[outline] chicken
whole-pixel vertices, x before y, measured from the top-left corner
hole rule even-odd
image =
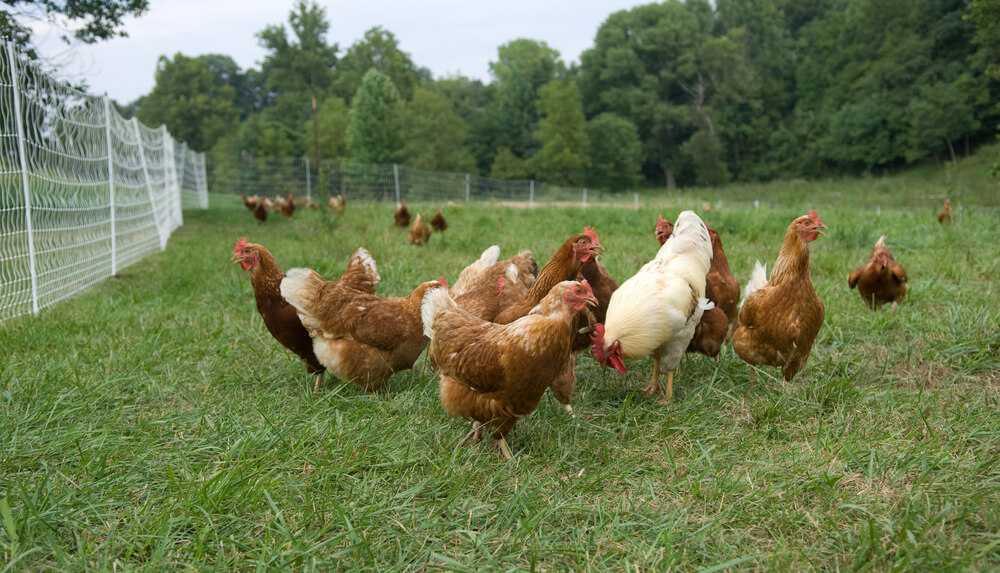
[[[405,200],[398,205],[398,206],[394,214],[394,218],[395,226],[403,228],[408,228],[410,225],[411,217],[409,212],[406,207]]]
[[[335,213],[339,213],[344,211],[346,207],[346,197],[342,194],[335,197],[331,196],[328,200],[328,205],[331,212]]]
[[[674,374],[704,312],[714,306],[705,296],[705,283],[712,255],[711,243],[707,227],[693,211],[684,211],[679,216],[670,237],[660,248],[655,258],[622,284],[610,299],[605,325],[595,325],[593,353],[600,364],[613,366],[623,374],[627,372],[623,359],[636,359],[651,355],[654,359],[652,380],[645,390],[646,394],[661,393],[661,404],[672,398]],[[666,367],[667,381],[665,391],[659,381],[661,363]]]
[[[885,244],[885,235],[878,239],[866,263],[852,271],[848,277],[848,284],[851,289],[857,288],[861,297],[870,308],[877,308],[883,304],[890,302],[894,310],[906,294],[907,275],[903,267],[896,262]]]
[[[479,259],[466,267],[460,274],[451,291],[457,305],[462,309],[483,320],[493,321],[499,313],[524,299],[535,279],[537,264],[534,257],[530,251],[523,251],[510,259],[498,261],[501,247],[494,245],[484,251]]]
[[[408,239],[411,244],[419,246],[427,243],[428,242],[432,232],[430,227],[426,221],[425,213],[418,213],[418,214],[412,225]]]
[[[503,325],[482,320],[459,308],[445,289],[431,289],[425,294],[422,310],[425,334],[431,339],[431,348],[438,359],[441,401],[444,408],[451,416],[474,419],[472,431],[462,440],[478,439],[483,426],[490,432],[501,452],[508,459],[512,457],[505,438],[519,418],[531,414],[537,407],[544,391],[569,358],[574,316],[596,301],[588,284],[574,281],[564,281],[556,284],[528,315]]]
[[[825,315],[824,305],[815,292],[810,277],[809,243],[817,238],[827,228],[815,211],[810,210],[808,214],[795,219],[789,226],[769,280],[766,279],[766,268],[758,260],[746,290],[738,318],[740,322],[733,335],[733,346],[739,356],[749,364],[779,366],[785,381],[790,381],[806,362]]]
[[[437,208],[436,212],[430,223],[433,228],[438,231],[441,232],[445,231],[448,227],[448,223],[443,216],[440,208]]]
[[[408,297],[386,298],[374,296],[374,285],[380,282],[374,260],[365,248],[359,248],[353,255],[346,271],[338,281],[327,281],[312,269],[297,268],[289,270],[280,287],[281,294],[296,310],[299,318],[313,340],[313,346],[317,359],[332,373],[369,391],[376,391],[393,373],[411,368],[428,343],[421,322],[420,308],[425,290],[443,284],[438,281],[423,282]]]
[[[711,357],[717,357],[723,342],[731,337],[736,324],[740,291],[738,282],[731,272],[721,242],[721,238],[715,229],[708,227],[713,252],[712,261],[706,279],[706,297],[714,304],[716,308],[705,311],[688,348],[688,352],[698,352]],[[660,216],[657,224],[656,235],[661,245],[672,234],[673,226],[669,220],[665,220]]]
[[[299,198],[294,200],[294,204],[298,207],[302,207],[308,205],[310,201],[309,197],[301,197]]]
[[[945,202],[943,206],[938,215],[938,222],[943,225],[952,224],[954,220],[954,216],[952,210],[950,198],[946,198]]]
[[[255,210],[260,202],[260,199],[258,195],[254,195],[253,197],[249,197],[245,194],[241,194],[241,197],[247,209],[252,212]]]
[[[259,201],[253,211],[253,215],[261,222],[266,222],[268,214],[268,210],[267,201]]]
[[[293,194],[289,192],[287,197],[279,206],[279,212],[287,218],[291,218],[296,210],[296,205]]]
[[[313,349],[313,341],[297,316],[295,308],[288,304],[281,295],[279,288],[285,274],[276,263],[271,253],[264,247],[258,244],[250,244],[245,237],[238,240],[231,260],[239,264],[243,270],[249,271],[257,308],[267,329],[276,340],[301,358],[307,372],[316,375],[314,390],[319,387],[325,368],[318,360]]]

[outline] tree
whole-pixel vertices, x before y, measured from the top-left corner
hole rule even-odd
[[[74,21],[76,29],[73,33],[73,38],[84,43],[90,44],[116,37],[124,37],[128,35],[124,28],[124,18],[128,16],[140,17],[148,7],[148,0],[99,0],[77,1],[43,0],[7,0],[0,9],[0,36],[11,39],[23,49],[28,49],[31,35],[31,28],[18,21],[19,16],[23,19],[43,20],[52,23],[61,17]],[[64,34],[60,37],[66,42],[70,44],[70,37]]]
[[[409,55],[398,48],[398,43],[393,33],[377,26],[365,32],[364,38],[351,46],[339,63],[334,88],[334,92],[349,102],[357,91],[366,73],[372,68],[389,77],[403,99],[408,100],[412,98],[415,87],[420,83],[420,71],[413,63]]]
[[[953,164],[957,168],[957,159],[953,143],[964,135],[979,129],[979,121],[975,118],[974,108],[971,102],[976,90],[975,82],[971,76],[966,74],[960,77],[958,81],[948,84],[941,83],[922,87],[918,98],[911,100],[908,111],[910,116],[909,147],[906,153],[907,159],[911,161],[939,151],[946,146]]]
[[[514,155],[509,148],[502,147],[497,150],[490,172],[490,177],[496,179],[506,179],[517,180],[530,179],[532,175],[528,162]]]
[[[319,138],[321,157],[327,160],[343,160],[349,157],[346,140],[348,128],[350,124],[350,111],[343,99],[336,97],[329,97],[323,103],[318,112]],[[306,141],[314,141],[314,124],[311,120],[306,122]]]
[[[547,182],[552,184],[581,185],[584,181],[587,168],[590,164],[588,154],[589,142],[585,129],[585,121],[579,91],[575,84],[567,81],[555,80],[543,86],[539,91],[538,110],[540,118],[539,127],[534,136],[543,144],[534,160],[538,168],[538,175]]]
[[[475,166],[475,160],[465,146],[465,141],[467,129],[465,121],[452,110],[452,104],[445,97],[431,91],[418,87],[414,93],[412,101],[402,103],[399,115],[400,134],[403,144],[400,154],[400,161],[410,166],[422,169],[438,171],[465,172],[473,170]]]
[[[402,142],[399,136],[396,120],[396,109],[399,99],[399,94],[389,77],[373,68],[366,73],[351,104],[351,121],[347,134],[347,146],[354,161],[365,163],[391,163],[396,161]]]
[[[638,184],[641,179],[641,144],[636,126],[631,122],[612,113],[603,113],[586,123],[586,131],[590,144],[590,166],[587,177],[587,184],[594,187],[616,191],[626,190]]]
[[[151,125],[165,124],[173,136],[180,141],[185,141],[193,150],[202,151],[211,148],[220,137],[233,129],[237,119],[237,113],[233,105],[235,91],[232,86],[217,83],[209,67],[200,59],[187,57],[179,53],[171,60],[163,56],[158,59],[155,85],[151,93],[144,97],[136,116],[142,121]]]

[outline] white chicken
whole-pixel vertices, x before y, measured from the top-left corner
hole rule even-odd
[[[706,279],[712,256],[710,235],[703,221],[692,211],[684,211],[677,218],[672,235],[661,247],[654,259],[645,265],[614,292],[609,303],[605,324],[595,325],[593,353],[599,363],[613,367],[623,374],[627,372],[623,359],[638,359],[651,355],[654,360],[652,380],[645,390],[647,394],[659,393],[661,404],[671,399],[674,374],[704,312],[715,306],[705,297]],[[660,385],[661,364],[665,367],[667,376],[666,389]]]

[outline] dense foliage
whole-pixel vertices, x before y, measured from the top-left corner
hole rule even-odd
[[[997,0],[810,1],[776,0],[671,0],[614,12],[603,22],[578,66],[567,66],[558,52],[543,41],[521,38],[499,45],[490,83],[463,77],[434,78],[410,59],[393,33],[376,26],[339,56],[340,47],[326,39],[329,28],[325,9],[301,0],[291,11],[288,27],[270,26],[258,35],[268,54],[260,70],[240,71],[226,56],[212,55],[161,63],[155,90],[137,104],[143,117],[161,118],[174,133],[202,132],[189,139],[197,147],[231,155],[306,156],[366,161],[376,157],[430,169],[537,178],[556,183],[622,190],[638,185],[666,186],[721,185],[728,182],[880,172],[923,161],[954,162],[974,145],[993,139],[1000,116],[998,79],[1000,12]],[[388,148],[373,155],[349,142],[368,127],[352,125],[352,118],[370,119],[363,78],[375,69],[400,97],[381,118]],[[203,88],[216,96],[195,99],[175,76],[182,72],[208,86],[197,67],[203,65],[217,86]],[[217,127],[231,124],[233,114],[239,119],[228,132]],[[196,108],[185,114],[175,111],[180,105]],[[218,90],[231,85],[233,96]]]

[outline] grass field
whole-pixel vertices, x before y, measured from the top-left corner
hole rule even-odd
[[[418,250],[392,224],[392,205],[350,205],[343,216],[307,211],[259,225],[234,197],[214,197],[210,211],[189,210],[166,250],[128,268],[123,275],[42,313],[0,324],[0,557],[7,570],[322,569],[343,568],[481,570],[991,570],[1000,567],[1000,303],[1000,213],[995,182],[966,188],[953,229],[942,229],[934,218],[949,184],[938,171],[925,176],[733,189],[644,198],[642,208],[445,208],[451,229]],[[356,247],[368,247],[379,264],[381,295],[400,295],[440,274],[451,280],[488,245],[500,244],[506,256],[529,247],[543,263],[565,238],[592,224],[607,248],[603,263],[622,281],[655,254],[655,219],[722,199],[722,210],[700,214],[721,233],[731,267],[743,284],[756,258],[773,263],[789,221],[812,206],[831,229],[812,245],[813,280],[827,315],[809,363],[787,388],[776,369],[764,368],[751,387],[748,368],[727,346],[718,362],[690,354],[680,365],[673,405],[660,406],[640,393],[650,375],[651,361],[632,361],[625,377],[581,357],[573,420],[550,396],[507,437],[516,458],[505,462],[485,446],[457,447],[469,425],[445,415],[425,356],[375,396],[329,378],[317,396],[299,361],[270,338],[256,311],[247,274],[228,261],[239,236],[269,247],[282,267],[309,266],[332,279]],[[881,234],[910,275],[910,294],[896,312],[870,312],[845,280]],[[744,207],[754,196],[763,200],[759,211]]]

